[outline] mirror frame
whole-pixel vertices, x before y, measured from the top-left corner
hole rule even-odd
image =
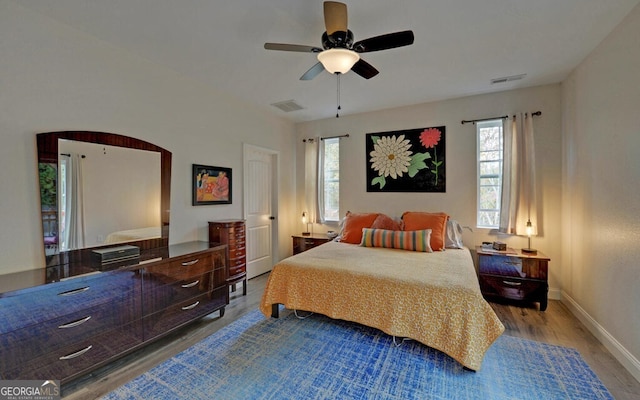
[[[161,219],[161,238],[156,238],[132,241],[118,244],[132,244],[144,249],[150,249],[168,246],[169,238],[170,212],[171,161],[171,152],[151,143],[138,139],[122,135],[104,132],[84,131],[61,131],[41,133],[37,134],[38,166],[42,163],[53,163],[58,164],[58,139],[63,139],[150,151],[159,152],[161,161],[161,197],[160,201]],[[46,266],[57,265],[64,263],[68,263],[75,253],[81,253],[86,249],[77,249],[46,256]],[[43,240],[43,252],[45,248],[44,235],[46,222],[42,210],[42,201],[41,204],[41,212]],[[110,247],[110,245],[94,247],[92,248]],[[38,180],[40,185],[40,176]],[[56,207],[58,206],[56,199]]]

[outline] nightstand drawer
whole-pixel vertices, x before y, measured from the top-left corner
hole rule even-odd
[[[500,255],[489,255],[479,254],[479,273],[484,274],[509,277],[534,279],[543,280],[547,280],[547,274],[548,264],[547,260],[524,258],[520,258],[512,256]]]
[[[483,293],[496,295],[505,298],[517,300],[524,300],[536,298],[541,292],[546,294],[547,288],[547,284],[546,282],[506,277],[498,277],[494,276],[480,275],[480,285]]]
[[[293,254],[297,254],[301,252],[305,251],[314,247],[316,247],[329,241],[328,237],[321,237],[315,236],[317,237],[305,236],[292,236],[293,240]]]

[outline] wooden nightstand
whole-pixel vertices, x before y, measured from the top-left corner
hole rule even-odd
[[[300,253],[309,249],[320,245],[329,241],[329,239],[326,235],[322,236],[318,235],[305,236],[301,235],[292,235],[293,243],[293,255]]]
[[[548,299],[548,263],[550,259],[541,252],[533,253],[524,253],[520,250],[515,250],[515,255],[508,252],[493,252],[478,246],[476,250],[478,255],[478,263],[479,281],[482,294],[486,297],[496,297],[515,300],[539,302],[541,311],[546,310]]]

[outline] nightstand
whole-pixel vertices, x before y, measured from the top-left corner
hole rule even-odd
[[[305,251],[309,249],[320,245],[325,243],[329,241],[329,239],[325,234],[324,236],[316,235],[305,236],[301,235],[292,235],[293,243],[293,253],[294,255]]]
[[[540,252],[534,253],[525,253],[520,250],[501,252],[487,250],[477,246],[479,280],[481,291],[484,297],[489,298],[493,297],[532,302],[540,302],[540,311],[546,311],[548,298],[548,265],[550,258]]]

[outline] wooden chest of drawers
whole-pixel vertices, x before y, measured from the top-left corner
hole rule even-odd
[[[219,220],[219,221],[209,221],[209,242],[223,244],[227,246],[227,283],[234,291],[238,282],[242,282],[243,290],[243,295],[246,295],[247,280],[246,267],[246,241],[245,220]]]
[[[550,259],[540,252],[532,254],[522,252],[518,250],[515,254],[508,254],[486,251],[477,246],[479,281],[482,293],[486,297],[496,297],[514,300],[535,302],[539,302],[541,311],[546,310],[548,299],[548,263]]]

